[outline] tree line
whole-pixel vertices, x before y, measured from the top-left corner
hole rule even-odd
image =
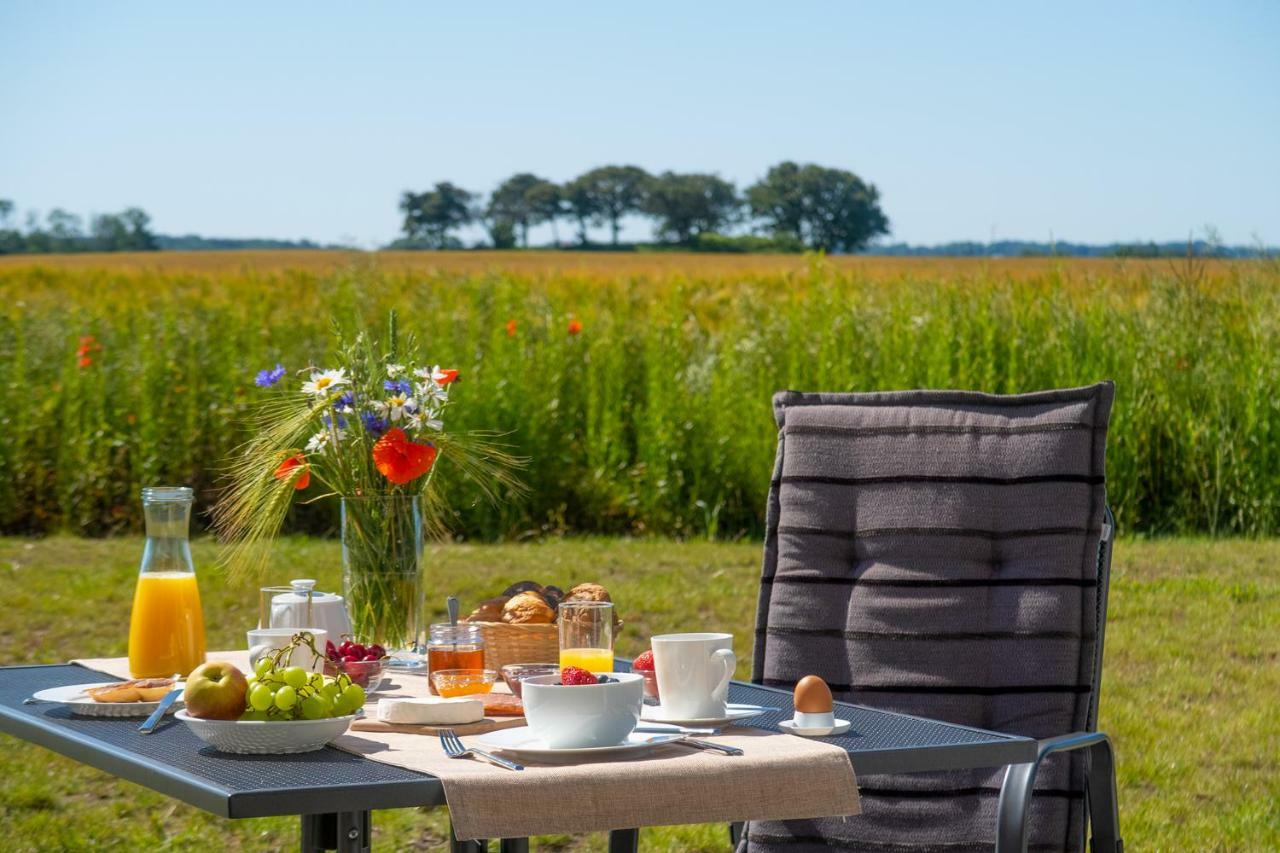
[[[889,222],[880,207],[878,189],[850,171],[787,161],[771,167],[763,178],[740,192],[734,184],[714,174],[665,172],[654,175],[634,165],[612,165],[595,168],[561,185],[531,173],[518,173],[504,180],[487,198],[444,180],[424,192],[405,191],[400,198],[404,237],[392,244],[393,248],[460,248],[462,243],[452,232],[469,224],[484,224],[494,248],[528,247],[529,228],[542,224],[550,225],[555,245],[561,245],[559,225],[572,224],[576,244],[589,246],[589,227],[608,227],[611,245],[618,246],[621,221],[631,214],[651,219],[656,240],[683,247],[731,250],[798,250],[806,247],[834,252],[855,252],[877,236],[888,233]],[[728,228],[746,224],[755,234],[737,237],[724,236]]]
[[[27,213],[25,230],[13,223],[16,207],[12,200],[0,198],[0,254],[132,251],[147,251],[159,249],[157,238],[150,230],[150,217],[141,209],[132,206],[118,213],[96,215],[91,218],[87,230],[81,217],[59,208],[52,209],[42,221],[34,210]]]

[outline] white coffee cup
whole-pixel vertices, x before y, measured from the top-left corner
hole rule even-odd
[[[728,687],[738,661],[732,650],[732,635],[725,633],[684,633],[653,636],[651,641],[662,716],[672,719],[699,719],[724,717],[726,711]]]
[[[284,666],[296,665],[313,672],[323,672],[324,664],[324,647],[329,635],[326,630],[317,628],[278,628],[256,628],[247,632],[250,668],[255,668],[258,662],[265,656],[288,645],[295,634],[301,631],[307,631],[313,635],[316,648],[321,654],[320,658],[316,659],[309,648],[304,645],[293,650]]]

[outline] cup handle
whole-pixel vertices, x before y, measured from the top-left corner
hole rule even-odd
[[[733,651],[729,649],[717,649],[712,654],[712,659],[721,661],[724,671],[716,687],[712,690],[712,694],[717,702],[726,702],[729,683],[736,669],[737,659]]]
[[[271,644],[268,643],[250,647],[249,652],[249,662],[251,669],[256,669],[257,664],[265,654],[272,650]]]

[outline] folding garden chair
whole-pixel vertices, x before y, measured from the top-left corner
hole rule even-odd
[[[946,391],[839,394],[781,392],[773,398],[779,442],[767,510],[766,542],[755,639],[753,681],[787,687],[809,672],[824,677],[840,700],[1041,739],[1039,760],[1014,767],[859,778],[864,814],[849,818],[750,823],[740,834],[740,849],[752,851],[831,849],[931,853],[1001,850],[1081,851],[1090,823],[1095,851],[1121,851],[1112,754],[1107,736],[1096,729],[1113,521],[1105,500],[1105,439],[1115,386],[1108,382],[1081,388],[1006,396]]]

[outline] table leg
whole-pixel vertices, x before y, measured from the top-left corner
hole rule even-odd
[[[639,834],[639,828],[611,830],[608,849],[609,853],[634,853],[638,850]]]
[[[370,853],[371,815],[368,811],[302,815],[301,821],[301,853],[317,853],[321,851],[336,850],[340,853]]]
[[[500,840],[499,847],[500,853],[529,853],[529,843],[528,838],[505,838]]]

